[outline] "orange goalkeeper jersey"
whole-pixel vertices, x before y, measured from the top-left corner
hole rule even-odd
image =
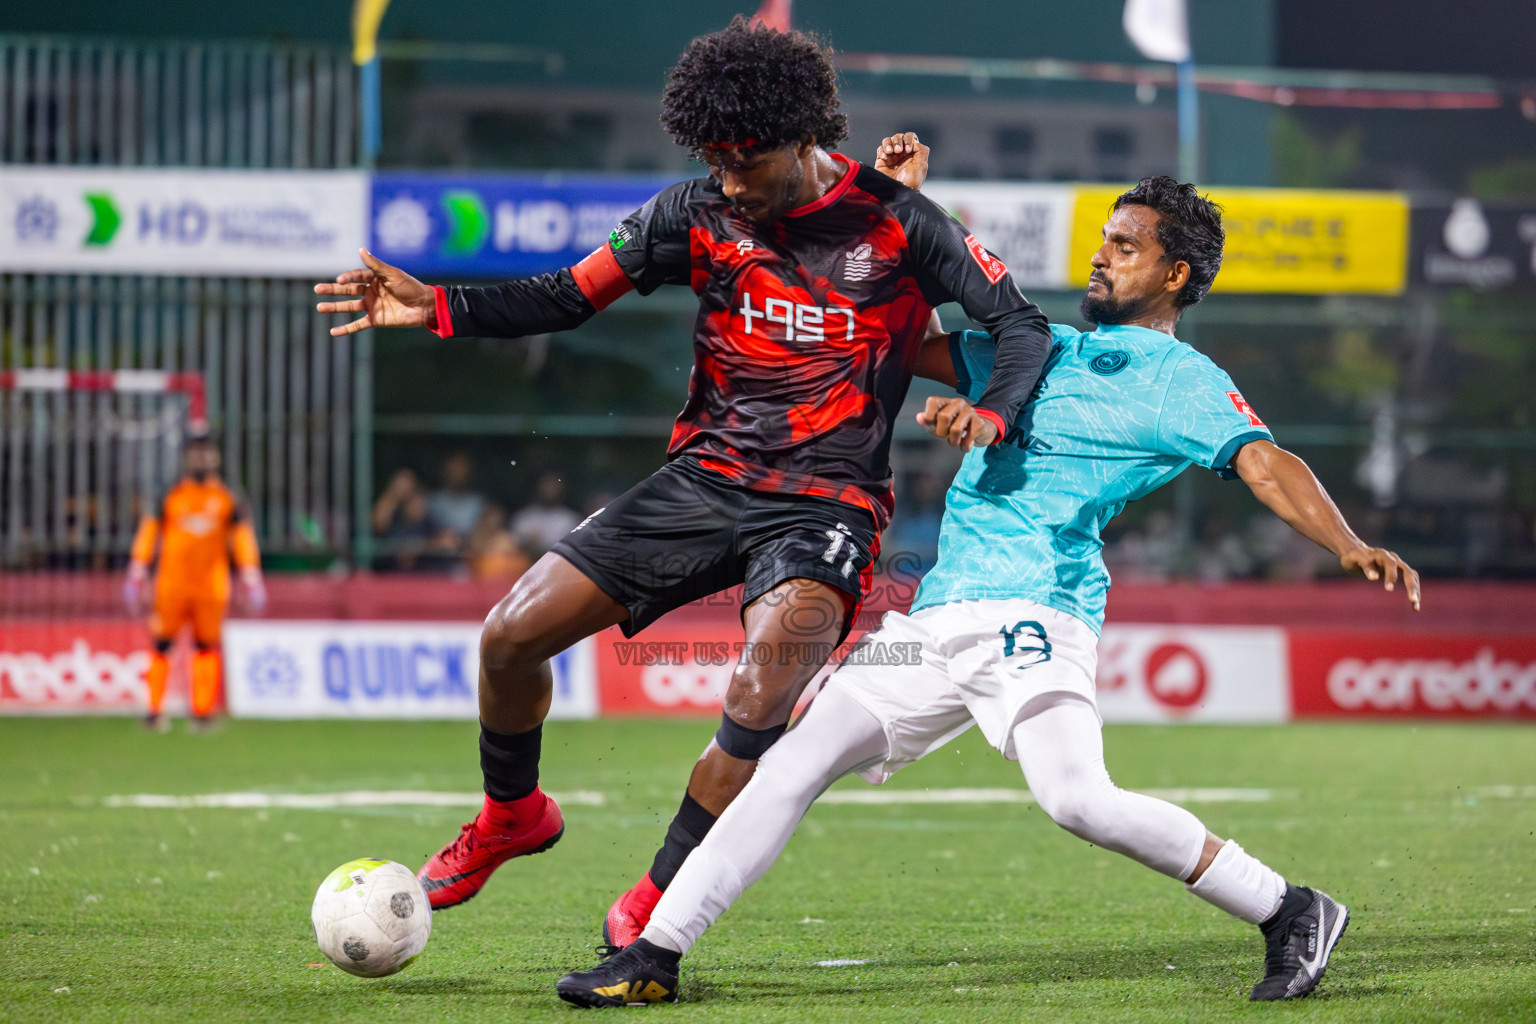
[[[228,594],[230,557],[242,569],[259,568],[259,554],[244,504],[217,478],[201,482],[185,477],[166,494],[157,517],[144,517],[132,546],[131,561],[147,566],[154,558],[157,540],[160,548],[157,589]]]

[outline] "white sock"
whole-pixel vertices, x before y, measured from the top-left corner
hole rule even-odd
[[[647,925],[639,937],[659,947],[681,955],[685,950],[681,949],[679,941],[659,929],[654,925]]]
[[[1285,878],[1247,853],[1234,840],[1227,840],[1198,881],[1186,885],[1188,891],[1236,917],[1253,924],[1259,924],[1273,915],[1279,907],[1287,888]]]
[[[641,937],[681,953],[687,953],[702,934],[741,894],[745,887],[744,878],[733,863],[706,843],[692,851],[658,904]]]

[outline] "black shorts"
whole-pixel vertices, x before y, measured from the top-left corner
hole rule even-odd
[[[879,548],[879,534],[872,516],[861,508],[819,496],[761,492],[739,487],[687,456],[673,461],[589,517],[552,547],[631,613],[621,629],[628,638],[679,606],[743,583],[743,608],[778,584],[793,578],[811,579],[833,587],[848,597],[841,639],[845,638],[870,582],[871,568]]]

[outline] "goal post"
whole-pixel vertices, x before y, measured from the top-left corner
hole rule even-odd
[[[105,570],[118,568],[127,554],[137,522],[178,475],[186,436],[208,428],[207,399],[203,374],[189,371],[13,369],[0,371],[0,566],[7,570]]]

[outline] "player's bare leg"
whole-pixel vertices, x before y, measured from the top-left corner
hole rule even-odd
[[[419,874],[435,910],[457,905],[476,895],[492,872],[509,858],[544,852],[564,834],[560,808],[537,787],[542,723],[549,710],[553,689],[548,660],[591,634],[629,619],[629,612],[559,554],[544,555],[491,612],[482,633],[479,690],[481,725],[480,747],[486,797],[482,811],[461,829],[460,836],[429,860]]]
[[[791,579],[766,592],[745,609],[743,617],[747,643],[726,692],[721,726],[693,769],[683,801],[647,874],[611,906],[602,928],[606,943],[620,947],[630,945],[645,927],[657,902],[691,851],[698,846],[718,818],[752,778],[759,757],[783,734],[797,701],[842,635],[849,604],[843,592],[809,579]]]

